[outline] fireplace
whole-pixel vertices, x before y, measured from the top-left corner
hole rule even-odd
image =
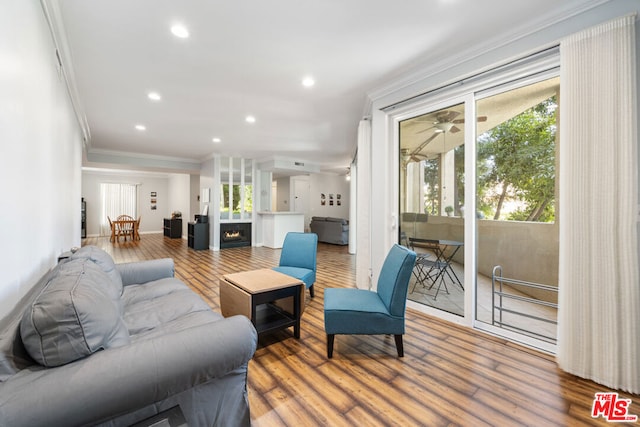
[[[251,223],[220,223],[220,249],[247,246],[251,246]]]

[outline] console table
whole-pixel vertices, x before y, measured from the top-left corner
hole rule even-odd
[[[164,218],[164,236],[171,238],[181,238],[182,232],[182,219],[174,219]]]

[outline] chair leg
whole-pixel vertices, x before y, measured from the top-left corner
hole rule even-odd
[[[403,343],[403,339],[401,334],[397,335],[394,335],[397,349],[398,357],[402,357],[404,356]]]
[[[335,334],[327,334],[327,354],[328,358],[332,358],[333,353],[333,349],[334,345]]]
[[[310,296],[312,299],[315,295],[314,289],[314,285],[312,284],[309,288],[310,294]]]

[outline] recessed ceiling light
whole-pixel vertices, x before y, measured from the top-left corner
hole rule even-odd
[[[247,122],[250,123],[254,123],[256,122],[256,118],[254,116],[250,115],[245,118],[246,123]]]
[[[220,143],[221,141],[221,139],[217,137],[215,137],[211,140],[215,143]]]
[[[157,101],[161,100],[161,96],[159,93],[155,92],[149,92],[148,95],[148,97],[150,100]]]
[[[141,124],[137,124],[136,126],[135,124],[135,129],[137,129],[139,131],[144,131],[146,130],[146,126],[145,126]]]
[[[181,24],[176,24],[171,27],[171,31],[176,37],[183,38],[188,38],[189,36],[189,32],[187,28]]]
[[[302,85],[306,87],[311,87],[315,85],[315,81],[312,76],[308,76],[302,79]]]

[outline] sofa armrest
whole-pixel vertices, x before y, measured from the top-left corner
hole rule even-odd
[[[244,315],[231,317],[151,339],[134,342],[127,346],[101,351],[81,360],[55,368],[30,371],[24,370],[4,383],[0,383],[0,420],[12,426],[57,425],[78,425],[93,424],[140,408],[162,400],[198,385],[240,370],[246,371],[248,361],[252,358],[257,346],[257,333],[250,321]]]
[[[116,264],[116,267],[120,274],[122,279],[123,285],[140,284],[146,283],[152,281],[170,277],[174,277],[175,268],[173,259],[169,258],[165,258],[161,259],[157,259],[135,262]]]

